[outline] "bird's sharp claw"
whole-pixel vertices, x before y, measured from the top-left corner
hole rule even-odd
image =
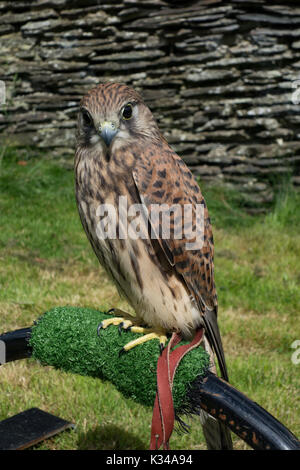
[[[122,331],[124,324],[124,322],[123,322],[119,324],[118,329],[119,335],[121,336]]]
[[[103,327],[103,323],[102,322],[98,325],[97,330],[97,334],[99,337],[100,331]]]
[[[118,355],[120,356],[118,357],[120,357],[126,353],[126,351],[123,346],[122,350],[121,348]]]

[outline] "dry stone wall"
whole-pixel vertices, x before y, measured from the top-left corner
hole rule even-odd
[[[0,108],[0,140],[23,146],[35,146],[54,155],[73,154],[76,115],[80,98],[89,88],[102,81],[118,81],[130,84],[140,91],[157,118],[161,129],[172,146],[202,179],[236,187],[246,198],[249,203],[263,204],[272,200],[273,194],[272,182],[283,175],[292,175],[293,184],[300,187],[300,156],[298,87],[300,88],[300,2],[255,0],[249,1],[239,0],[231,1],[205,0],[183,2],[158,0],[60,0],[4,1],[0,2],[0,79],[6,83],[6,104]]]

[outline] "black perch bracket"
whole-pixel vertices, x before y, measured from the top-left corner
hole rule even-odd
[[[227,382],[218,377],[209,371],[204,378],[196,379],[192,385],[192,391],[189,395],[190,406],[194,413],[199,414],[201,409],[203,409],[228,427],[251,447],[257,450],[300,450],[300,443],[296,436],[274,417],[259,405],[250,399]],[[1,362],[8,362],[31,357],[32,351],[28,343],[31,333],[31,328],[24,328],[0,335],[0,339],[5,345],[5,358]]]

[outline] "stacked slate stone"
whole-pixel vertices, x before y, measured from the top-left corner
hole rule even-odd
[[[181,2],[162,0],[37,0],[30,2],[1,0],[0,5],[0,79],[6,82],[7,96],[0,117],[1,140],[23,146],[35,146],[54,155],[73,154],[76,119],[80,97],[92,86],[102,81],[117,81],[130,84],[141,92],[159,122],[159,126],[169,142],[202,180],[221,183],[237,188],[249,204],[263,205],[273,199],[273,183],[284,175],[291,176],[292,182],[300,188],[300,142],[299,138],[300,84],[300,6],[290,1],[238,0],[232,1],[204,0]]]

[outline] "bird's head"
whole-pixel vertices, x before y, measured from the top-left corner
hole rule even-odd
[[[115,83],[105,83],[97,86],[89,91],[81,100],[78,121],[77,137],[80,145],[89,146],[97,146],[104,150],[111,149],[122,146],[125,142],[127,145],[141,140],[160,136],[156,122],[149,108],[145,105],[141,96],[134,90],[126,85]]]

